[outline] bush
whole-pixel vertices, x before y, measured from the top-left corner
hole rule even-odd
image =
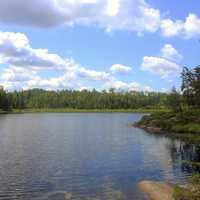
[[[176,186],[174,189],[174,193],[173,195],[175,200],[200,200],[200,174],[195,174],[197,175],[193,175],[191,179],[189,179],[189,184],[188,188],[184,188],[179,186]]]
[[[193,193],[191,191],[184,189],[179,186],[177,186],[174,188],[174,192],[173,196],[175,200],[196,200]]]
[[[157,112],[150,115],[144,116],[138,123],[138,125],[149,127],[156,127],[161,128],[163,132],[174,133],[193,134],[200,134],[200,111],[198,110],[192,110],[188,111],[185,111],[181,113],[167,112]]]
[[[175,125],[172,127],[172,131],[178,133],[189,133],[196,134],[200,134],[200,124],[190,123],[184,125],[182,124]]]

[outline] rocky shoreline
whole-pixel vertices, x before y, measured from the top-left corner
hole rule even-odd
[[[140,189],[145,195],[145,196],[151,200],[174,200],[173,195],[173,185],[169,183],[162,182],[150,181],[142,181],[138,183],[139,190]]]
[[[133,127],[139,128],[144,130],[150,133],[164,134],[165,132],[162,128],[150,126],[140,125],[136,123],[132,125],[134,126]]]

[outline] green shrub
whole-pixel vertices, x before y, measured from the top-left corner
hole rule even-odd
[[[184,125],[183,124],[179,124],[175,125],[172,127],[172,131],[178,133],[189,133],[196,134],[200,134],[200,124],[190,123]]]
[[[189,186],[188,188],[184,188],[179,186],[175,186],[174,188],[174,192],[173,195],[175,200],[200,200],[200,174],[195,174],[197,175],[193,175],[191,179],[189,179]]]
[[[160,128],[164,131],[170,133],[174,133],[193,134],[199,134],[200,136],[200,111],[198,110],[191,110],[189,111],[185,111],[181,113],[167,112],[157,112],[150,115],[145,116],[138,122],[138,126],[139,125],[150,127],[156,127]]]
[[[175,186],[174,191],[174,192],[173,196],[175,200],[196,200],[193,193],[191,191],[184,189],[179,186]]]

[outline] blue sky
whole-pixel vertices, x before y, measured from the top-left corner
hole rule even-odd
[[[183,66],[193,67],[199,65],[200,37],[200,2],[196,0],[191,3],[191,1],[135,0],[46,0],[42,1],[36,0],[8,0],[0,2],[0,84],[4,86],[7,90],[19,90],[33,88],[41,88],[53,90],[62,89],[91,89],[95,88],[99,90],[113,88],[117,90],[144,90],[167,91],[171,89],[174,85],[179,87],[180,83],[180,73]]]

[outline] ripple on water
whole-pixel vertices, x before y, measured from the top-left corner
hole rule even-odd
[[[181,143],[162,136],[154,135],[128,125],[141,118],[142,114],[118,114],[80,114],[40,114],[6,115],[0,117],[0,200],[64,200],[68,199],[77,200],[141,200],[143,199],[137,187],[137,182],[141,180],[159,180],[184,181],[187,176],[191,174],[191,170],[183,165],[182,160],[193,160],[198,158],[196,149],[190,145],[185,145]]]

